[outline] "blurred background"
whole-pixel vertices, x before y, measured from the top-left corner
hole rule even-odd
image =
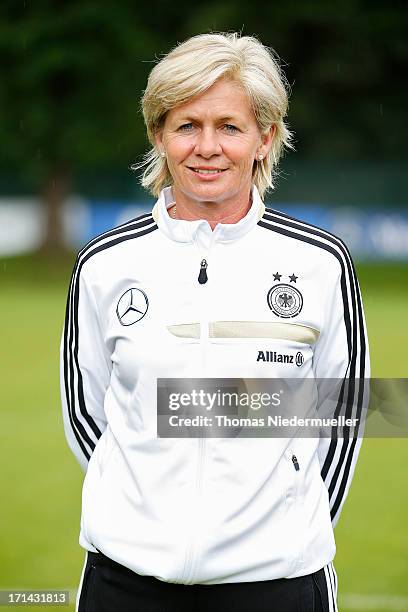
[[[231,0],[211,0],[193,5],[182,0],[141,3],[129,0],[93,2],[74,0],[4,0],[0,7],[0,63],[2,78],[0,93],[0,336],[1,408],[0,453],[2,488],[0,588],[70,588],[72,598],[79,581],[85,552],[78,545],[82,473],[66,445],[63,434],[58,381],[59,344],[69,279],[76,251],[92,236],[151,209],[153,201],[140,187],[137,175],[128,169],[148,149],[139,101],[154,61],[188,36],[213,30],[253,34],[278,53],[292,89],[288,121],[295,134],[296,151],[285,156],[276,190],[266,198],[267,205],[329,229],[346,240],[356,263],[366,311],[374,377],[408,377],[408,264],[407,121],[408,93],[405,84],[408,56],[408,15],[405,2],[343,0],[276,3],[255,0],[239,5]],[[395,438],[365,440],[348,501],[336,530],[338,553],[335,561],[340,583],[340,610],[408,611],[407,440]]]

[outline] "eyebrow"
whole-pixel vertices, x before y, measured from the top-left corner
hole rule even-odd
[[[242,121],[239,117],[229,116],[223,116],[216,118],[216,121],[223,122],[238,122]],[[198,121],[200,120],[197,116],[193,115],[182,115],[176,119],[177,122],[184,121]]]

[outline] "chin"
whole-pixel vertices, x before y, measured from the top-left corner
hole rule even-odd
[[[198,199],[210,201],[217,201],[226,197],[233,191],[225,186],[217,185],[201,185],[201,186],[188,189],[184,190],[186,194],[195,199]]]

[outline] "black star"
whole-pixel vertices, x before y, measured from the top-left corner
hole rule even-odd
[[[294,272],[293,274],[289,276],[290,280],[290,282],[292,282],[296,283],[296,281],[298,278],[298,276],[295,276]]]
[[[281,280],[281,276],[283,276],[278,273],[274,274],[273,273],[274,281],[279,281]]]

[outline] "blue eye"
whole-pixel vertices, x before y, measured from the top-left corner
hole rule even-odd
[[[191,131],[192,127],[193,129],[193,124],[191,123],[187,123],[182,125],[181,125],[178,129],[182,131]]]
[[[231,132],[235,132],[239,131],[237,127],[231,124],[225,124],[224,127],[227,131]]]

